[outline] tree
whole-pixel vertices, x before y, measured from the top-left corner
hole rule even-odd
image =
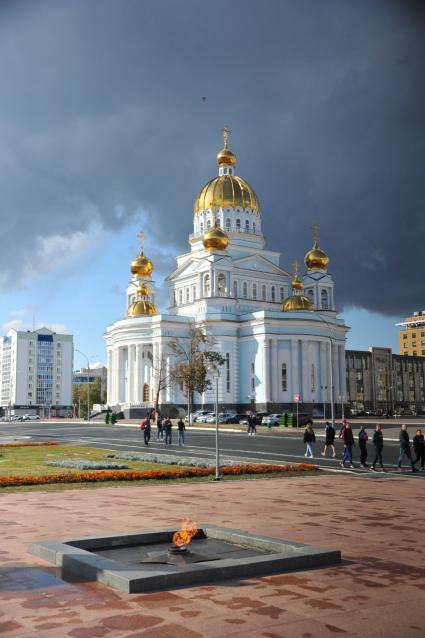
[[[73,387],[73,404],[76,410],[79,410],[81,417],[88,417],[88,383],[80,385],[74,384]],[[90,412],[93,408],[93,403],[102,403],[101,386],[100,378],[96,378],[93,382],[90,383]]]
[[[161,392],[168,388],[172,384],[173,380],[172,371],[167,368],[167,355],[163,352],[160,359],[154,363],[152,367],[153,375],[153,380],[155,391],[155,413],[158,414],[159,410],[159,406],[160,396]]]
[[[207,335],[203,327],[192,324],[188,330],[187,336],[183,337],[177,337],[170,340],[169,347],[176,360],[175,364],[171,370],[170,375],[172,380],[182,385],[188,402],[188,417],[190,425],[190,418],[193,401],[193,394],[196,392],[201,394],[211,387],[211,382],[207,375],[213,370],[218,370],[220,366],[224,364],[225,360],[219,353],[213,350],[216,340],[211,335]]]

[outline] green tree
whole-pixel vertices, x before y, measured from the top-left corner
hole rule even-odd
[[[73,403],[76,415],[80,414],[82,418],[86,418],[88,415],[88,384],[84,384],[80,385],[74,384],[73,389]],[[96,378],[93,382],[90,383],[90,393],[89,397],[90,401],[90,412],[93,408],[93,404],[98,404],[102,403],[101,388],[100,378]]]

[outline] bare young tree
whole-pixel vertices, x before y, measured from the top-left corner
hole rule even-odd
[[[193,394],[196,392],[201,394],[211,387],[211,381],[207,378],[211,368],[218,368],[224,364],[225,360],[219,353],[213,350],[216,340],[211,335],[207,335],[203,327],[192,324],[188,329],[187,335],[183,337],[177,337],[170,340],[169,347],[176,361],[170,372],[171,378],[174,382],[181,384],[187,398],[188,408],[188,418],[190,423],[193,400]]]
[[[161,392],[162,392],[172,385],[173,379],[171,371],[167,366],[167,353],[162,353],[160,359],[154,362],[152,367],[153,375],[153,382],[155,390],[155,413],[158,414],[159,410],[159,404]]]

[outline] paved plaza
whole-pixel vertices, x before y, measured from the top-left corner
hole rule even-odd
[[[30,492],[0,495],[0,524],[2,531],[0,582],[0,634],[12,638],[181,638],[271,638],[357,636],[368,638],[421,638],[424,634],[425,577],[423,535],[425,519],[422,504],[422,483],[401,476],[387,479],[337,474],[330,476],[157,486],[104,488],[48,492]],[[62,581],[56,568],[28,554],[26,548],[31,541],[85,535],[155,529],[177,525],[183,516],[194,516],[200,521],[302,542],[320,544],[341,549],[344,561],[339,566],[243,580],[233,580],[197,587],[139,595],[122,594],[95,583]]]

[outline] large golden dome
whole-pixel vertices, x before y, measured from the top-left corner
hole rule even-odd
[[[131,262],[131,274],[141,277],[148,277],[152,274],[153,270],[153,266],[152,261],[145,256],[142,249],[140,255],[136,259]]]
[[[282,311],[286,312],[295,311],[310,311],[314,310],[314,306],[308,298],[303,295],[299,294],[295,294],[285,299],[282,305]]]
[[[234,208],[239,207],[244,208],[249,208],[258,214],[260,213],[260,206],[258,198],[255,192],[249,184],[243,178],[233,175],[220,175],[209,181],[201,190],[195,201],[194,208],[194,213],[204,212],[209,209],[215,210],[229,206]]]
[[[155,304],[145,299],[141,299],[132,303],[129,307],[127,313],[127,317],[130,318],[145,316],[153,316],[158,314],[158,310]]]
[[[308,270],[326,270],[329,264],[329,258],[324,251],[320,248],[317,239],[314,244],[312,249],[306,253],[304,260],[306,266]]]
[[[228,245],[229,241],[228,235],[217,226],[215,226],[206,232],[203,237],[203,243],[205,248],[210,251],[219,250],[221,251],[226,249]]]

